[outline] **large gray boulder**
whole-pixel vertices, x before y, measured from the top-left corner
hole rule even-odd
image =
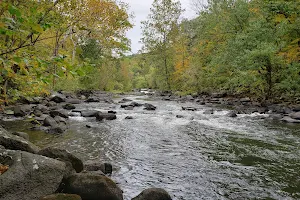
[[[156,110],[156,107],[155,106],[151,104],[145,103],[144,106],[144,110]]]
[[[82,117],[96,117],[97,113],[101,112],[100,111],[94,110],[83,110],[79,113],[81,113]]]
[[[105,119],[106,120],[113,120],[117,119],[116,114],[110,113],[104,113],[98,112],[96,115],[96,119],[99,121],[101,121]]]
[[[18,199],[27,200],[37,200],[41,197],[54,193],[58,188],[62,180],[66,170],[66,164],[57,160],[34,154],[22,151],[6,150],[0,150],[0,164],[8,166],[8,170],[1,175],[0,176],[0,200],[14,200]]]
[[[30,142],[21,137],[17,136],[7,132],[6,130],[1,127],[0,128],[0,145],[4,146],[6,149],[17,150],[26,151],[32,153],[37,153],[39,150],[39,148]]]
[[[152,189],[147,189],[143,191],[136,197],[131,200],[172,200],[172,199],[168,193],[163,189],[159,188],[150,188]]]
[[[53,148],[54,147],[49,147],[44,149],[43,149],[38,152],[39,155],[41,155],[55,159],[58,159],[64,162],[68,162],[72,164],[72,166],[75,170],[78,173],[82,171],[84,167],[83,164],[83,162],[78,158],[72,154],[67,151],[63,149]]]
[[[122,191],[111,179],[98,173],[90,172],[87,172],[83,173],[79,173],[73,174],[67,178],[64,182],[64,186],[63,191],[64,193],[77,194],[84,200],[123,200],[123,196]]]
[[[29,105],[18,105],[20,106],[15,106],[13,110],[14,112],[14,116],[19,117],[23,117],[27,115],[31,110],[31,106]]]
[[[56,103],[61,103],[66,101],[66,97],[64,95],[60,94],[55,94],[57,95],[53,95],[50,99],[50,100],[55,102]]]

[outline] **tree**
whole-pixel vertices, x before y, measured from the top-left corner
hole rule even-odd
[[[170,47],[174,41],[174,31],[178,30],[179,18],[182,12],[181,5],[179,1],[167,0],[154,0],[149,16],[147,21],[142,21],[143,36],[142,41],[144,45],[144,51],[155,53],[158,59],[159,73],[163,73],[164,75],[165,84],[161,88],[171,90],[171,82],[170,78],[172,73],[174,69],[174,66],[171,60],[170,53],[171,48]]]

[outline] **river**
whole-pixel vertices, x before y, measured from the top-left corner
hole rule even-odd
[[[165,189],[170,193],[174,200],[227,199],[300,199],[300,126],[283,124],[261,119],[265,117],[257,114],[247,115],[240,115],[236,118],[230,118],[225,115],[229,112],[222,108],[211,115],[202,113],[210,107],[193,103],[180,103],[172,101],[151,100],[146,96],[126,96],[130,99],[140,103],[150,103],[158,107],[156,111],[145,111],[142,106],[131,110],[121,109],[119,105],[99,103],[80,104],[78,109],[86,109],[113,110],[117,111],[117,120],[111,121],[98,122],[94,119],[75,117],[71,118],[70,130],[62,136],[53,136],[35,132],[29,133],[33,142],[41,146],[53,145],[59,147],[65,148],[84,160],[91,160],[112,163],[115,169],[111,179],[116,181],[124,192],[125,200],[129,200],[140,193],[144,189],[152,187],[160,187]],[[199,111],[183,111],[181,106],[190,106],[197,107]],[[131,120],[125,119],[126,116],[133,116]],[[184,118],[179,118],[175,116],[180,115]],[[93,128],[86,128],[88,124]]]

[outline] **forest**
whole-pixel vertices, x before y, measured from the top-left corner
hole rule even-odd
[[[22,97],[48,95],[51,91],[62,90],[72,91],[81,90],[97,90],[125,92],[141,88],[148,88],[164,91],[170,91],[179,95],[224,92],[231,95],[248,96],[259,101],[298,101],[300,93],[300,0],[209,0],[205,4],[200,0],[192,1],[197,12],[197,17],[191,20],[183,19],[181,15],[183,11],[179,1],[169,0],[154,0],[148,19],[142,22],[143,37],[141,39],[144,48],[137,54],[129,55],[130,41],[126,36],[126,32],[135,25],[131,22],[134,16],[129,11],[129,5],[120,1],[110,0],[2,0],[0,6],[0,101],[1,105],[12,103]]]

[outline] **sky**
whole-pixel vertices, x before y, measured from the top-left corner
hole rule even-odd
[[[125,2],[129,4],[130,7],[128,11],[134,14],[134,19],[131,20],[134,25],[132,29],[127,32],[127,36],[131,41],[131,51],[132,53],[136,53],[141,49],[142,45],[143,44],[139,43],[140,39],[142,36],[141,25],[141,21],[142,21],[146,20],[149,13],[150,13],[150,9],[153,2],[153,0],[123,0],[123,2]],[[195,15],[195,13],[191,7],[190,2],[192,0],[180,0],[182,8],[186,10],[185,11],[182,17],[192,19]]]

